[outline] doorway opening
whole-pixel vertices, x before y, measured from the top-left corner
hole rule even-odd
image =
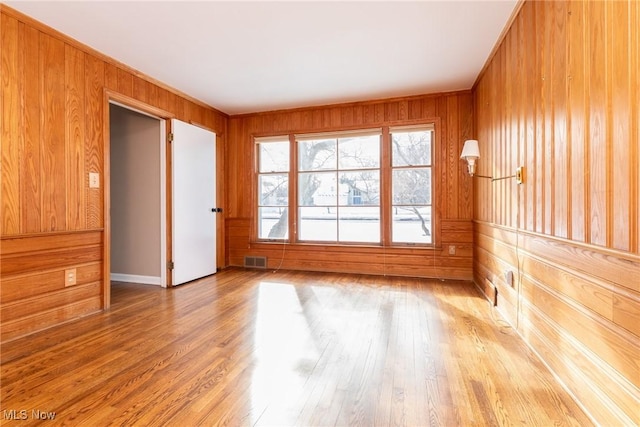
[[[135,283],[167,287],[167,278],[166,267],[167,261],[166,168],[166,124],[164,119],[114,101],[109,101],[109,185],[108,190],[109,222],[108,233],[110,258],[109,281]],[[110,296],[104,300],[110,303]],[[107,291],[111,294],[111,285]]]

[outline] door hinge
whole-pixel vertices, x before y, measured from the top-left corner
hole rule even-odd
[[[168,136],[168,138],[169,142],[173,142],[174,138],[174,134],[173,133],[169,133]]]
[[[168,261],[167,264],[167,269],[172,270],[174,269],[174,262],[172,261]]]

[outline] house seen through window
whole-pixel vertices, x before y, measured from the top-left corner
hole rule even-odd
[[[256,138],[258,161],[257,180],[258,192],[257,215],[257,237],[261,240],[286,240],[302,242],[373,244],[430,244],[434,243],[432,207],[432,171],[433,125],[408,128],[390,128],[385,139],[381,129],[349,131],[327,134],[295,135],[292,147],[288,135],[279,137]],[[382,157],[389,159],[387,167],[382,166]],[[386,196],[382,191],[384,181],[387,185]],[[383,140],[389,141],[388,146],[383,145]]]

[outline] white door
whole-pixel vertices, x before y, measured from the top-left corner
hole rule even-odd
[[[216,136],[213,132],[173,119],[172,124],[173,141],[171,142],[172,150],[172,234],[173,286],[216,273],[216,261]]]

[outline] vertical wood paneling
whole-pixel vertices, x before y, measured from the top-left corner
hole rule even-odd
[[[85,65],[85,54],[76,48],[66,45],[65,50],[65,62],[66,70],[65,74],[66,84],[66,116],[65,120],[66,128],[66,162],[67,218],[68,230],[80,230],[86,228],[86,219],[85,168]]]
[[[103,224],[103,185],[97,188],[88,188],[88,172],[98,172],[104,178],[103,165],[104,161],[103,148],[104,99],[103,88],[105,84],[105,62],[88,54],[85,59],[85,90],[86,98],[85,107],[87,112],[86,116],[85,145],[84,149],[85,175],[83,179],[86,198],[86,225],[88,229],[101,228]]]
[[[629,225],[630,203],[629,183],[631,154],[630,133],[631,116],[630,99],[630,39],[629,2],[609,2],[607,34],[610,67],[608,71],[611,81],[610,86],[611,108],[608,112],[611,116],[611,164],[609,168],[612,172],[612,179],[611,188],[612,226],[611,247],[626,251],[630,250],[630,229]],[[636,86],[636,92],[640,89]]]
[[[626,384],[638,385],[637,366],[632,355],[637,354],[638,280],[640,276],[638,202],[639,196],[639,119],[638,36],[640,21],[638,1],[626,0],[611,2],[526,1],[473,90],[476,101],[477,135],[483,152],[488,151],[480,160],[481,169],[487,160],[493,176],[510,170],[520,161],[527,167],[527,181],[514,196],[495,183],[488,186],[476,180],[475,209],[474,275],[479,287],[491,291],[486,285],[487,278],[500,290],[499,310],[520,329],[521,334],[574,393],[595,419],[604,424],[634,425],[640,423],[638,411],[640,393]],[[520,211],[526,210],[525,231],[516,229],[512,218],[517,196],[527,198],[527,205],[519,204]],[[512,288],[502,280],[506,270],[513,270],[518,280]],[[554,355],[558,348],[565,352],[561,358]],[[492,104],[483,111],[483,102]]]
[[[455,93],[346,104],[244,115],[230,118],[226,160],[226,218],[228,241],[228,262],[232,265],[242,265],[244,255],[266,256],[270,266],[282,258],[282,268],[333,271],[365,272],[371,274],[392,274],[465,278],[471,268],[471,251],[472,181],[465,172],[466,166],[459,158],[462,140],[473,136],[473,98],[470,92]],[[255,193],[254,159],[255,153],[254,136],[281,135],[310,132],[335,131],[347,128],[421,123],[434,120],[437,124],[437,143],[434,158],[436,172],[433,179],[438,182],[438,190],[433,202],[440,245],[435,250],[420,248],[372,248],[332,246],[320,247],[294,244],[288,245],[283,259],[282,247],[255,241],[254,207]],[[457,249],[455,256],[448,255],[449,244]],[[419,111],[421,116],[412,116]]]
[[[516,26],[505,38],[505,42],[503,74],[502,87],[505,101],[503,105],[502,117],[503,129],[503,135],[500,140],[503,157],[505,161],[502,165],[502,169],[499,176],[510,176],[513,172],[513,154],[517,145],[510,142],[518,140],[514,128],[517,124],[515,117],[515,110],[517,106],[514,99],[517,84],[508,85],[504,82],[514,82],[516,78],[515,54],[515,50],[511,48],[514,42]],[[512,192],[515,187],[510,180],[498,181],[501,188],[503,199],[503,223],[509,226],[514,226],[512,212],[515,212],[514,206],[517,202]]]
[[[2,114],[0,134],[2,163],[0,210],[1,266],[13,265],[19,269],[29,264],[29,270],[18,273],[19,294],[9,307],[0,307],[5,314],[11,312],[11,327],[3,328],[1,340],[39,330],[98,309],[107,301],[101,276],[92,278],[92,292],[99,290],[102,294],[86,299],[87,286],[72,288],[64,287],[64,267],[86,262],[85,256],[92,255],[95,272],[109,271],[105,261],[101,259],[106,248],[102,235],[105,226],[104,187],[107,170],[105,166],[105,89],[131,97],[138,102],[160,108],[181,119],[210,127],[220,135],[219,143],[221,198],[226,190],[222,184],[227,116],[194,100],[185,97],[102,55],[5,6],[0,4],[0,91]],[[89,252],[81,245],[71,254],[60,249],[79,236],[91,236],[93,248]],[[56,288],[42,289],[39,279],[55,270]],[[97,172],[100,177],[100,188],[88,188],[88,172]],[[27,248],[18,261],[8,251],[7,247],[17,244]],[[219,264],[224,265],[224,241],[221,242]],[[219,237],[224,240],[224,228]],[[18,312],[11,307],[21,307]]]
[[[553,43],[551,47],[552,63],[552,74],[548,77],[552,78],[553,104],[553,113],[552,131],[553,135],[552,164],[552,192],[553,208],[551,212],[553,229],[552,234],[559,237],[568,237],[568,219],[567,215],[568,209],[568,199],[570,192],[567,176],[568,161],[570,157],[570,147],[567,143],[567,92],[568,88],[567,69],[567,42],[566,38],[567,6],[566,1],[553,2]]]
[[[115,91],[119,90],[118,89],[118,69],[115,65],[110,63],[106,63],[104,67],[104,86],[108,89]]]
[[[14,19],[3,16],[0,25],[2,48],[1,52],[2,108],[3,113],[2,122],[2,131],[1,158],[2,162],[1,175],[2,196],[1,200],[2,218],[1,230],[3,234],[12,234],[19,233],[21,229],[20,208],[20,173],[19,169],[20,161],[21,128],[22,124],[20,118],[20,95],[21,91],[18,66],[19,62],[18,39],[18,22]]]
[[[450,218],[454,219],[458,219],[458,201],[459,197],[458,178],[458,168],[450,167],[444,169],[444,175],[446,179],[446,184],[443,188],[445,198],[446,208]],[[457,163],[461,150],[459,147],[460,139],[459,130],[458,126],[448,126],[446,137],[446,144],[447,150],[445,151],[444,164],[448,165]],[[446,98],[446,115],[453,122],[459,122],[459,109],[458,96],[450,96]]]
[[[574,189],[585,189],[588,182],[587,177],[588,164],[585,147],[588,142],[585,132],[586,125],[589,121],[586,117],[586,82],[588,78],[585,74],[585,54],[589,55],[585,38],[585,32],[583,2],[574,2],[569,5],[568,34],[569,42],[569,78],[568,82],[569,94],[568,100],[570,147],[571,157],[568,170],[569,187],[567,193],[570,197],[570,204],[571,208],[569,221],[571,230],[570,239],[586,242],[586,215],[587,209],[585,195],[585,191],[570,191]]]
[[[134,76],[130,73],[125,70],[118,68],[116,73],[117,79],[117,91],[122,94],[129,97],[133,97],[133,80]]]
[[[589,134],[590,140],[589,163],[590,213],[590,230],[589,243],[605,246],[607,242],[607,185],[608,177],[606,169],[608,147],[606,125],[607,95],[605,78],[606,74],[605,19],[605,2],[588,2],[589,37],[590,59],[587,64],[589,68]]]
[[[457,141],[458,147],[458,151],[455,152],[450,164],[460,163],[459,156],[462,150],[462,145],[464,141],[473,138],[473,103],[472,94],[460,95],[461,103],[459,101],[460,135]],[[458,189],[459,193],[458,214],[457,218],[462,218],[467,219],[473,217],[473,186],[469,184],[466,180],[471,179],[468,175],[467,170],[464,166],[457,168]],[[411,118],[415,117],[413,114]]]
[[[545,43],[544,32],[540,29],[545,19],[544,10],[544,4],[541,2],[533,2],[535,29],[535,51],[530,52],[536,59],[535,88],[535,104],[536,108],[535,113],[536,128],[535,143],[535,163],[530,163],[534,172],[535,190],[536,196],[535,200],[536,206],[535,232],[544,232],[545,209],[544,204],[544,175],[545,171],[544,152],[545,129],[544,126],[544,68],[544,58],[542,54]]]
[[[537,204],[537,186],[536,179],[537,175],[536,160],[536,106],[538,102],[536,94],[537,58],[536,38],[531,35],[536,33],[534,5],[530,2],[524,3],[522,15],[524,20],[521,38],[523,45],[522,54],[524,61],[523,79],[524,83],[524,98],[527,148],[521,164],[526,166],[528,175],[525,184],[527,195],[525,199],[526,213],[526,220],[523,228],[530,230],[536,230]]]
[[[169,106],[169,93],[166,89],[162,88],[160,88],[158,92],[158,101],[157,106],[162,109],[166,111],[169,111],[170,107]]]
[[[158,106],[159,103],[158,100],[159,87],[157,85],[150,83],[148,83],[147,90],[148,88],[147,103],[151,105]]]
[[[20,32],[19,39],[22,44],[20,49],[23,89],[22,113],[23,117],[23,133],[24,137],[23,152],[21,158],[21,183],[20,187],[22,219],[22,233],[36,233],[41,231],[41,205],[42,201],[41,178],[41,153],[43,142],[41,138],[40,104],[41,94],[39,59],[39,31],[20,22]]]
[[[640,91],[636,89],[640,87],[640,6],[639,2],[631,2],[630,27],[632,29],[631,40],[631,88],[634,89],[630,91],[632,109],[634,110],[631,115],[632,122],[631,133],[631,180],[631,196],[630,213],[629,218],[636,217],[636,221],[635,226],[631,220],[632,226],[632,238],[635,238],[632,247],[633,252],[640,254],[640,208],[640,96]]]
[[[501,99],[498,95],[500,90],[499,85],[499,78],[498,71],[500,68],[501,52],[496,52],[495,62],[491,69],[491,73],[489,78],[491,82],[489,96],[491,109],[490,114],[492,122],[497,122],[500,112],[500,107]],[[500,151],[501,147],[499,143],[500,139],[500,125],[492,127],[489,139],[490,143],[487,151],[490,153],[487,159],[500,158]],[[500,208],[501,195],[499,186],[495,185],[491,185],[491,199],[492,204],[491,213],[491,221],[501,223]],[[488,176],[499,176],[495,162],[491,161],[489,165],[489,171]]]
[[[137,76],[132,76],[132,94],[134,98],[140,101],[145,103],[149,103],[149,95],[147,85],[148,85],[147,81]]]
[[[525,157],[527,149],[526,126],[527,121],[525,115],[525,104],[523,100],[525,86],[524,79],[524,64],[523,49],[516,49],[513,56],[515,72],[513,97],[514,115],[512,123],[512,136],[521,144],[513,144],[512,153],[514,161],[511,165],[511,174],[513,174],[516,168],[525,164]],[[526,187],[516,186],[512,180],[511,185],[511,197],[514,201],[511,215],[514,226],[518,228],[524,228],[527,214],[526,205],[527,192]],[[523,46],[523,23],[521,19],[519,21],[514,22],[514,34],[513,38],[516,46]]]
[[[62,231],[66,229],[66,185],[65,117],[65,46],[63,42],[46,34],[40,33],[40,72],[42,85],[41,92],[43,98],[42,103],[42,135],[44,142],[42,153],[42,191],[43,195],[42,216],[42,231]]]
[[[543,170],[543,233],[552,235],[553,231],[554,171],[554,132],[553,113],[554,97],[553,84],[554,80],[553,71],[553,67],[554,53],[553,49],[556,30],[553,9],[545,4],[543,4],[545,17],[542,20],[548,24],[543,27],[544,38],[543,45],[543,58],[542,62],[543,68],[542,76],[543,84],[543,96],[542,101],[543,111],[544,135],[542,143],[544,152],[542,158]]]

